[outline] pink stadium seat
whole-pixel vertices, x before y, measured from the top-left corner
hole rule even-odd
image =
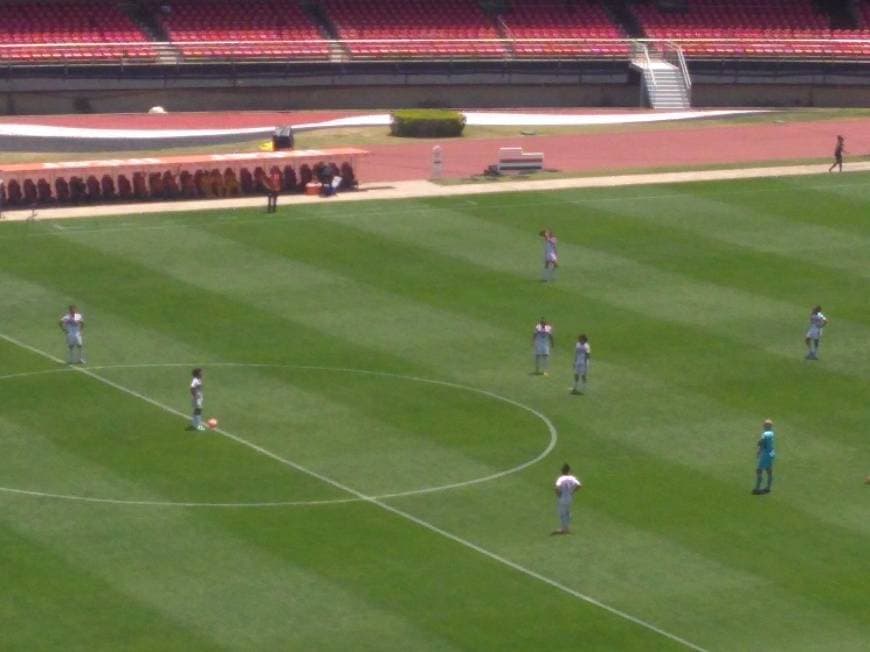
[[[597,56],[628,55],[628,45],[616,42],[608,43],[607,40],[624,39],[625,35],[613,22],[599,2],[591,0],[579,0],[569,5],[558,0],[512,0],[510,9],[501,16],[514,42],[514,50],[517,56],[529,57],[578,56]]]
[[[299,2],[294,0],[247,0],[243,2],[204,3],[193,0],[174,0],[171,5],[172,9],[168,15],[161,15],[159,19],[172,41],[186,58],[243,58],[247,59],[285,57],[327,60],[330,46],[302,9]]]
[[[0,60],[42,62],[104,60],[127,58],[150,60],[156,59],[156,52],[136,25],[118,7],[118,3],[110,0],[91,0],[87,2],[68,1],[48,2],[0,3]],[[136,48],[124,48],[118,44],[135,43]]]
[[[752,56],[773,57],[785,55],[836,55],[840,53],[840,45],[831,38],[837,36],[830,27],[828,16],[815,10],[811,0],[691,0],[686,11],[662,11],[652,1],[630,5],[648,37],[678,41],[687,55],[706,56]]]
[[[506,53],[494,23],[483,11],[475,0],[441,0],[431,3],[416,3],[403,0],[323,0],[322,4],[352,55],[359,57],[501,57]]]

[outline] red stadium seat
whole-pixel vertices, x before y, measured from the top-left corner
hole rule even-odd
[[[836,53],[828,16],[815,10],[812,0],[730,0],[726,3],[719,0],[690,0],[685,11],[662,11],[653,2],[632,4],[631,8],[649,38],[677,40],[687,55],[706,56],[749,56],[774,57],[786,55]],[[822,47],[823,43],[812,44],[812,40],[823,40],[831,43],[831,47]]]
[[[568,6],[561,2],[539,2],[535,0],[512,0],[510,10],[501,15],[510,35],[515,39],[513,44],[516,55],[522,57],[597,56],[628,55],[628,46],[615,40],[626,36],[611,19],[599,2],[591,0],[579,0]]]
[[[387,58],[412,57],[500,57],[506,54],[500,40],[501,36],[492,20],[486,15],[475,0],[441,0],[423,5],[403,0],[362,1],[358,0],[323,0],[323,5],[351,54],[358,57]]]
[[[173,0],[170,14],[158,16],[158,20],[184,57],[193,59],[224,58],[254,59],[259,58],[288,58],[326,60],[330,57],[328,43],[295,0],[247,0],[243,2],[210,3],[206,6],[201,2],[186,0]]]
[[[49,3],[39,2],[0,3],[0,37],[3,43],[22,47],[0,48],[0,59],[19,62],[49,62],[56,61],[81,62],[127,58],[147,60],[156,60],[156,50],[149,44],[146,36],[118,6],[118,2],[107,0],[91,0],[87,2],[62,1]],[[116,43],[137,44],[126,56],[122,48],[116,47]]]

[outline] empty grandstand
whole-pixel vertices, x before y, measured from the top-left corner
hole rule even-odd
[[[0,5],[0,60],[5,63],[26,62],[30,63],[127,60],[154,61],[156,50],[139,27],[121,9],[118,2],[97,1],[79,2],[69,0],[64,2],[5,2]]]
[[[506,53],[501,37],[492,20],[475,0],[441,0],[437,2],[407,2],[403,0],[323,0],[322,5],[336,26],[339,35],[352,56],[379,57],[418,57],[445,56],[505,57]]]
[[[327,41],[296,0],[248,0],[244,3],[226,2],[207,2],[203,0],[176,0],[170,4],[164,4],[162,10],[158,7],[156,21],[164,30],[179,53],[187,59],[232,58],[313,58],[327,59],[330,52]]]
[[[271,87],[271,98],[248,95],[232,105],[252,108],[255,100],[276,108],[286,106],[288,87],[324,89],[339,106],[381,106],[376,87],[416,88],[403,100],[407,104],[451,104],[456,100],[450,86],[464,85],[477,105],[504,105],[508,87],[522,87],[526,104],[560,103],[622,105],[646,103],[663,108],[681,107],[704,95],[690,80],[696,76],[713,91],[710,103],[732,102],[718,97],[723,84],[773,84],[780,88],[810,80],[827,88],[849,86],[853,104],[864,104],[861,87],[870,87],[863,65],[870,57],[870,0],[244,0],[6,0],[0,4],[0,62],[5,72],[0,87],[5,93],[6,112],[66,110],[99,111],[93,99],[117,91],[147,90],[150,104],[200,108],[208,86],[241,97],[250,86]],[[779,92],[748,95],[743,101],[760,104],[829,102],[817,93],[804,94],[795,87],[784,96]],[[294,92],[292,106],[317,105],[314,97]],[[127,110],[119,94],[105,108]],[[144,101],[133,97],[130,106],[138,110]],[[186,88],[184,100],[171,89]],[[62,88],[70,95],[47,95]]]
[[[746,57],[791,58],[862,58],[870,56],[870,0],[847,2],[840,0],[692,0],[681,2],[654,0],[327,0],[250,0],[243,3],[209,0],[9,0],[0,6],[0,61],[7,64],[144,63],[169,64],[214,61],[300,61],[345,62],[381,60],[489,60],[597,58],[625,59],[632,50],[632,40],[668,40],[678,44],[689,58]]]
[[[629,50],[625,40],[626,34],[606,11],[603,4],[594,0],[580,0],[570,3],[559,1],[514,0],[505,6],[500,18],[511,40],[514,53],[518,56],[555,57],[595,55],[614,56],[626,56]]]

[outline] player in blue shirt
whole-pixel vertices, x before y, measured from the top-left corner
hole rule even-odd
[[[753,495],[757,495],[770,493],[772,484],[773,476],[772,470],[775,457],[775,440],[772,420],[766,419],[763,423],[763,432],[761,437],[758,441],[757,458],[756,481],[755,487],[752,491]],[[764,489],[761,488],[762,478],[762,471],[766,471],[767,483]]]

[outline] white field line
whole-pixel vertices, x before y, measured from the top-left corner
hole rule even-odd
[[[440,492],[470,486],[487,482],[517,473],[541,461],[551,453],[558,441],[558,432],[555,426],[547,416],[534,408],[509,398],[487,390],[452,382],[380,371],[350,368],[262,363],[218,362],[206,365],[210,367],[263,368],[309,370],[364,375],[397,379],[452,388],[475,393],[518,408],[531,414],[544,423],[548,431],[549,439],[545,448],[533,458],[510,468],[477,478],[440,485],[370,496],[376,500],[412,496]],[[201,363],[151,363],[149,364],[129,364],[90,366],[89,370],[155,368],[178,367],[193,368]]]
[[[227,431],[217,428],[216,432],[271,459],[402,518],[430,531],[440,535],[468,549],[585,602],[626,620],[697,652],[707,652],[704,648],[644,620],[609,605],[486,549],[474,543],[400,509],[365,494],[345,484],[313,470],[307,468]],[[75,367],[76,371],[121,392],[137,398],[164,411],[188,419],[187,415],[140,393],[101,376],[85,368]],[[20,341],[0,332],[0,338],[35,354],[63,365],[63,360]]]
[[[77,495],[62,494],[6,487],[0,487],[0,492],[42,498],[99,504],[150,507],[212,508],[256,508],[321,506],[359,502],[358,498],[301,501],[269,502],[231,502],[219,503],[172,501],[141,500],[105,498]]]
[[[466,487],[487,482],[520,472],[546,458],[558,443],[558,433],[554,424],[543,413],[517,401],[486,390],[451,382],[379,371],[332,367],[259,363],[211,362],[207,367],[269,368],[310,370],[393,378],[428,384],[444,386],[479,394],[519,408],[530,413],[543,422],[549,433],[548,445],[537,456],[516,466],[481,477],[445,484],[380,494],[371,497],[378,500],[428,494]],[[166,501],[110,498],[57,493],[0,486],[0,492],[73,501],[119,505],[167,507],[242,508],[310,506],[358,502],[360,498],[343,498],[320,500],[296,501],[216,502]],[[107,369],[126,369],[196,367],[202,363],[150,363],[89,366],[91,372]],[[74,372],[78,368],[64,367],[40,371],[16,373],[0,376],[1,380],[55,373]]]
[[[0,380],[12,379],[28,377],[40,375],[63,373],[68,373],[72,371],[68,366],[67,368],[55,369],[48,369],[36,371],[23,372],[0,375]]]

